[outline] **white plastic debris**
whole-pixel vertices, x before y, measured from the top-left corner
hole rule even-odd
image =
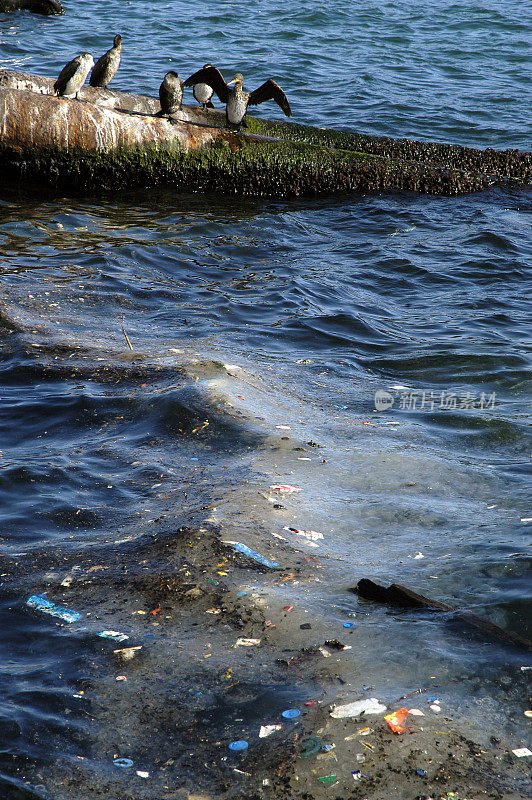
[[[284,526],[284,530],[289,531],[297,535],[305,538],[311,541],[315,541],[320,540],[325,538],[322,533],[311,530],[307,530],[297,529],[293,527]]]
[[[416,716],[422,716],[426,715],[419,709],[414,708],[409,710],[409,714]]]
[[[377,698],[370,698],[363,700],[357,701],[347,704],[335,707],[331,713],[332,718],[342,718],[359,716],[361,714],[380,714],[387,710],[387,706],[382,704]]]
[[[523,757],[532,756],[532,751],[525,747],[521,748],[520,748],[512,750],[513,754],[520,758]]]
[[[281,730],[282,726],[281,724],[272,724],[268,725],[261,725],[259,733],[259,738],[265,738],[269,736],[276,731]]]
[[[441,712],[441,708],[440,706],[436,704],[432,704],[431,706],[430,704],[430,709],[436,713],[437,713]]]
[[[136,770],[136,775],[140,777],[145,779],[149,778],[149,772],[146,771]]]
[[[414,559],[419,560],[424,558],[424,555],[419,551],[414,555]]]
[[[332,654],[327,650],[324,647],[320,646],[319,648],[319,652],[325,657],[331,657]]]
[[[261,639],[251,638],[244,638],[242,637],[238,639],[235,646],[248,646],[246,647],[252,646],[259,645],[261,641]]]
[[[124,661],[128,661],[133,659],[136,654],[143,646],[136,646],[132,647],[116,649],[113,652],[121,657]]]
[[[524,523],[527,523],[532,522],[532,517],[522,517],[520,521]]]

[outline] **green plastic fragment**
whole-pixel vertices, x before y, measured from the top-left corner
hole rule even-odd
[[[319,777],[318,780],[323,783],[326,784],[331,784],[337,782],[337,776],[335,775],[329,775],[327,776]]]

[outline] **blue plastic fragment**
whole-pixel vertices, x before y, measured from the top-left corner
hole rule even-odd
[[[300,711],[297,709],[289,709],[282,712],[282,716],[286,719],[292,719],[297,717],[300,715]]]
[[[261,564],[267,567],[278,567],[279,563],[267,559],[263,556],[242,543],[238,542],[227,541],[223,543],[230,545],[239,552],[251,558]]]
[[[245,591],[241,591],[236,594],[237,599],[247,595],[247,592]]]
[[[120,757],[113,760],[113,764],[118,767],[125,768],[131,768],[133,765],[134,761],[128,758]]]
[[[343,625],[344,628],[350,628],[354,627],[355,623],[351,622],[344,622]]]
[[[344,410],[348,408],[347,407],[346,405],[341,405],[333,404],[333,407],[340,410]]]
[[[31,595],[25,603],[30,607],[35,608],[45,613],[63,620],[69,623],[75,622],[81,618],[81,614],[79,612],[56,605],[56,604],[44,597],[36,595]]]
[[[248,748],[248,742],[244,740],[238,740],[231,742],[228,746],[230,750],[238,752],[238,751],[242,751]]]
[[[111,639],[118,642],[122,642],[130,638],[129,636],[120,632],[110,630],[106,630],[99,633],[98,632],[98,636],[102,638]]]
[[[421,769],[416,769],[416,773],[417,775],[422,777],[426,777],[427,773],[425,770]]]
[[[440,702],[438,697],[428,697],[427,699],[429,703],[438,703]]]

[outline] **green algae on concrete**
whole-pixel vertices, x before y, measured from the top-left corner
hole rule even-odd
[[[42,182],[62,190],[88,191],[169,185],[179,191],[208,192],[272,198],[329,195],[333,193],[406,190],[431,194],[454,195],[483,189],[496,183],[511,180],[522,186],[532,182],[532,154],[515,151],[484,151],[441,144],[388,139],[285,122],[248,118],[246,131],[226,130],[223,112],[183,106],[173,121],[154,116],[158,104],[154,98],[87,89],[80,102],[52,96],[50,79],[2,70],[0,76],[0,165],[7,178],[25,183]]]
[[[402,189],[450,195],[459,193],[466,183],[469,190],[483,188],[487,183],[455,170],[437,170],[430,165],[394,163],[387,159],[346,150],[329,149],[315,145],[287,141],[271,142],[250,141],[235,133],[231,140],[218,140],[195,151],[157,145],[101,151],[96,150],[45,148],[22,155],[0,145],[0,161],[10,176],[27,184],[30,180],[45,181],[59,188],[69,187],[84,191],[164,185],[170,184],[180,191],[205,191],[253,197],[293,197],[329,194],[353,191],[398,190]]]

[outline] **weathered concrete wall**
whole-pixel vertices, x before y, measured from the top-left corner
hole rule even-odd
[[[226,129],[224,111],[184,106],[173,122],[152,116],[160,107],[157,99],[85,86],[80,93],[81,102],[52,96],[53,79],[4,71],[0,71],[0,167],[5,175],[25,183],[45,181],[62,189],[87,190],[168,184],[185,191],[211,191],[252,196],[284,197],[344,192],[404,189],[427,193],[451,195],[484,188],[499,180],[511,179],[522,184],[531,181],[530,154],[474,150],[443,145],[391,140],[311,127],[249,118],[246,133]]]

